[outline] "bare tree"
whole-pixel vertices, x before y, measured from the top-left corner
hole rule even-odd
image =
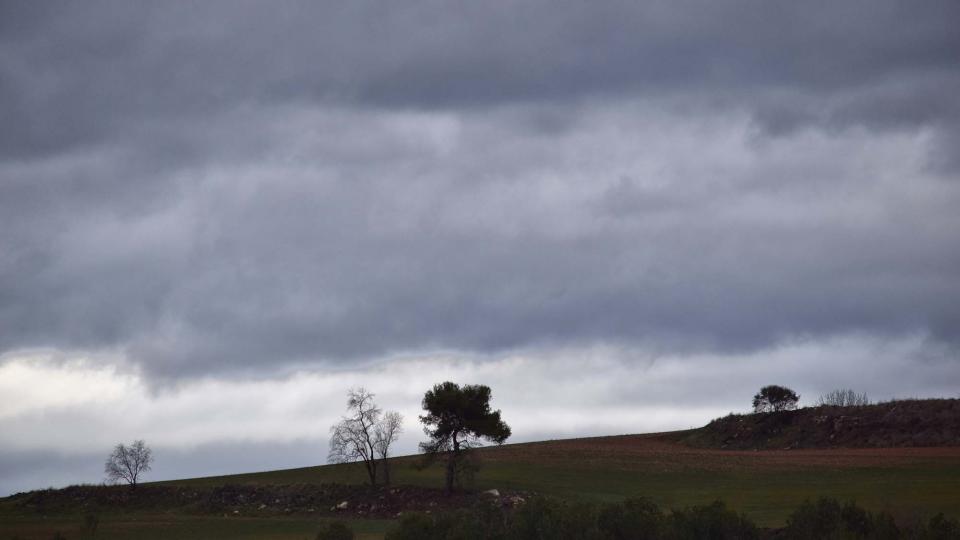
[[[388,459],[390,447],[402,431],[403,416],[399,412],[389,411],[383,417],[377,424],[376,428],[375,447],[378,456],[383,466],[384,478],[383,476],[384,484],[390,484],[390,467]]]
[[[145,445],[144,440],[136,440],[128,447],[121,443],[117,445],[105,463],[105,471],[108,481],[115,483],[126,481],[131,487],[135,487],[142,473],[150,470],[153,458],[151,449]]]
[[[385,465],[390,445],[395,441],[401,430],[402,416],[394,412],[388,412],[385,416],[373,400],[374,394],[361,387],[349,390],[347,403],[349,414],[331,428],[330,450],[328,456],[328,461],[334,463],[362,462],[367,472],[371,485],[376,485],[378,461],[382,460]],[[390,472],[386,471],[388,481]]]
[[[851,389],[837,389],[820,396],[818,404],[822,406],[856,407],[869,405],[870,401],[866,393],[858,393]]]

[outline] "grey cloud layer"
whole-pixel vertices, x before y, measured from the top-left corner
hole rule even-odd
[[[0,353],[27,347],[122,350],[153,373],[169,376],[320,361],[341,362],[419,350],[453,349],[483,352],[544,345],[628,343],[665,351],[749,351],[789,338],[863,332],[881,335],[928,333],[934,342],[957,343],[960,318],[960,260],[956,248],[960,184],[952,155],[960,131],[957,4],[947,3],[796,6],[756,4],[530,5],[512,8],[418,6],[210,4],[136,8],[126,4],[4,4],[0,19],[0,296]]]

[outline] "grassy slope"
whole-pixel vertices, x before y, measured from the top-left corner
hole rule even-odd
[[[673,442],[674,434],[649,437],[641,436],[610,437],[513,445],[484,449],[484,464],[473,485],[476,489],[506,488],[595,501],[612,501],[635,495],[649,496],[665,507],[679,507],[707,503],[719,497],[763,525],[774,526],[783,524],[785,517],[805,499],[824,495],[855,500],[869,508],[921,513],[942,512],[960,516],[960,449],[904,452],[894,449],[863,451],[834,450],[781,452],[725,452],[685,448]],[[358,466],[325,466],[169,482],[184,485],[220,485],[227,483],[278,484],[282,483],[363,482],[363,472]],[[396,459],[393,472],[396,484],[442,486],[442,470],[438,467],[422,470],[415,469],[411,458]]]
[[[854,500],[871,509],[888,509],[899,515],[928,515],[940,511],[960,517],[960,448],[761,451],[724,451],[690,448],[676,442],[689,433],[611,437],[510,445],[483,450],[484,466],[475,481],[475,489],[509,488],[596,501],[610,501],[633,495],[648,495],[666,508],[706,503],[720,497],[762,525],[777,526],[802,500],[824,495]],[[317,520],[302,517],[262,519],[150,514],[103,516],[98,538],[124,538],[129,536],[167,538],[313,538]],[[169,484],[190,485],[323,483],[362,483],[363,471],[357,466],[322,466],[275,471],[164,482]],[[3,529],[14,530],[23,538],[49,538],[58,527],[70,538],[78,538],[82,514],[39,522],[35,516],[12,515],[9,503],[0,502],[0,540],[12,536]],[[442,470],[437,467],[421,470],[412,467],[414,458],[394,459],[394,481],[398,484],[441,486]],[[387,523],[361,520],[354,525],[376,539]]]

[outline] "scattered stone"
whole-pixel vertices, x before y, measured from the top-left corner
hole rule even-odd
[[[262,510],[266,508],[268,506],[265,504],[261,503],[258,508],[260,510]]]
[[[349,507],[349,503],[348,501],[344,501],[335,506],[337,510],[347,510]]]
[[[481,494],[486,495],[487,495],[495,497],[499,497],[500,495],[499,491],[496,489],[492,489],[485,491]]]

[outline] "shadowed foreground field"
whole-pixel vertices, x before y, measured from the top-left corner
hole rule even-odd
[[[510,489],[595,501],[615,501],[631,495],[646,495],[665,508],[704,504],[720,498],[762,526],[779,526],[805,499],[826,496],[855,501],[870,510],[887,510],[898,517],[929,516],[938,512],[960,517],[960,447],[921,448],[841,449],[734,451],[692,448],[677,442],[686,432],[661,434],[620,436],[518,444],[482,450],[483,467],[476,477],[472,489]],[[325,508],[323,516],[303,515],[263,518],[147,513],[101,515],[97,538],[313,538],[320,518],[332,516]],[[171,481],[158,484],[197,487],[221,486],[227,484],[272,485],[364,482],[364,474],[360,467],[340,465]],[[0,502],[0,540],[17,535],[21,538],[48,538],[58,529],[68,538],[81,538],[83,513],[46,517],[32,515],[6,501]],[[443,471],[437,466],[422,470],[412,467],[417,458],[395,458],[393,468],[394,484],[441,487]],[[378,538],[390,521],[358,519],[351,522],[362,538]]]

